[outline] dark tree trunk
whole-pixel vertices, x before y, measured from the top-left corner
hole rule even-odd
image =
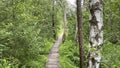
[[[80,60],[80,68],[83,68],[84,60],[84,46],[83,35],[83,31],[82,24],[83,26],[82,21],[82,14],[81,1],[83,0],[77,0],[77,15],[78,29],[78,38],[79,46]]]
[[[52,13],[52,27],[53,29],[52,28],[53,34],[54,39],[56,39],[56,35],[55,26],[55,0],[53,0],[53,4],[52,9],[53,10]]]

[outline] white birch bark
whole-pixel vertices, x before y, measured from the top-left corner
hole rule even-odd
[[[103,18],[102,20],[103,14],[103,4],[102,0],[89,0],[90,15],[90,27],[89,42],[89,51],[88,60],[89,58],[88,63],[88,68],[100,68],[101,54],[101,47],[103,43]]]

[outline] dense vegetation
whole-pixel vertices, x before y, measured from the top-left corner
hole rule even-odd
[[[63,4],[62,0],[60,0],[56,1],[54,6],[52,0],[0,0],[0,50],[0,68],[44,68],[47,60],[47,55],[48,55],[51,48],[57,38],[52,37],[54,34],[53,30],[55,30],[55,33],[57,37],[58,37],[63,30]],[[105,0],[104,3],[104,44],[102,50],[102,58],[101,67],[104,68],[119,68],[120,66],[120,55],[119,57],[120,51],[119,52],[120,46],[120,15],[119,17],[120,11],[120,0]],[[79,50],[76,32],[76,11],[71,10],[67,5],[67,34],[65,42],[61,45],[60,50],[60,60],[61,68],[78,68],[79,66]],[[89,10],[88,5],[87,7],[83,9],[83,25],[84,29],[85,59],[85,67],[87,64],[88,44],[89,44],[88,40],[89,28]],[[54,18],[55,24],[54,22],[54,27],[52,26],[53,22],[52,18],[53,11],[54,13]],[[55,8],[54,12],[53,10],[53,5]]]

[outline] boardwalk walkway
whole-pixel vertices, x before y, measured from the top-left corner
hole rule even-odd
[[[62,42],[63,34],[63,32],[59,37],[58,39],[53,46],[48,56],[48,60],[46,64],[46,68],[60,68],[59,59],[59,47]]]

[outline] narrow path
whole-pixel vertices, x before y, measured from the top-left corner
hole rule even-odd
[[[46,68],[60,68],[59,59],[59,49],[61,42],[62,44],[63,32],[59,37],[58,39],[53,46],[48,56],[48,60],[46,64]]]

